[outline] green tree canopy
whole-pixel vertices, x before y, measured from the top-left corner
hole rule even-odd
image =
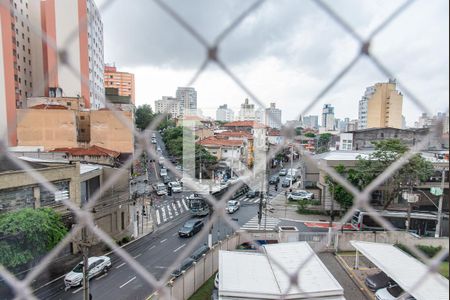
[[[146,104],[140,106],[136,109],[135,116],[135,124],[137,128],[141,130],[145,130],[152,121],[154,117],[154,114],[152,109],[150,105]]]
[[[8,212],[0,216],[0,263],[6,267],[13,268],[25,264],[46,253],[56,246],[64,237],[68,232],[61,220],[61,216],[52,209],[48,208],[43,208],[35,209],[27,208],[18,211]]]
[[[311,138],[315,138],[316,136],[317,135],[311,132],[307,132],[309,133],[305,133],[305,137]]]

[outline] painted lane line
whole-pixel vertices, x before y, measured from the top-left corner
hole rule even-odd
[[[182,203],[186,211],[188,211],[188,208],[186,204],[185,199],[182,199]]]
[[[82,287],[79,288],[72,292],[74,294],[82,290],[84,288]]]
[[[115,268],[118,269],[126,264],[127,263],[124,263],[120,264],[120,265]]]
[[[132,257],[135,259],[143,254],[141,253],[135,256]]]
[[[168,240],[166,239],[164,239],[159,242],[161,243],[163,243]]]
[[[149,251],[155,248],[157,246],[154,245],[148,249]]]
[[[185,246],[187,245],[185,244],[182,245],[173,251],[174,253],[178,251],[184,247]]]
[[[95,279],[95,280],[99,280],[104,277],[107,276],[107,273],[105,273],[103,274]]]
[[[172,214],[170,205],[169,205],[166,207],[168,211],[169,219],[172,219]]]
[[[176,204],[178,205],[180,212],[184,212],[183,211],[180,201],[177,201]]]
[[[179,213],[178,212],[176,208],[176,207],[175,203],[172,203],[172,205],[174,212],[175,216],[178,216]]]
[[[163,222],[166,222],[167,220],[166,213],[164,207],[161,207],[162,214],[163,220]]]
[[[179,234],[177,232],[172,235],[173,236],[175,236]]]
[[[157,225],[159,225],[161,223],[159,210],[156,210],[156,217]]]
[[[119,288],[122,288],[123,287],[132,281],[136,279],[136,276],[135,276],[120,286]]]

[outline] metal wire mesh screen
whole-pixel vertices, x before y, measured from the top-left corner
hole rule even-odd
[[[31,284],[40,274],[45,273],[48,266],[67,245],[76,240],[82,229],[86,228],[100,240],[105,243],[133,269],[162,298],[169,298],[167,286],[170,268],[158,279],[127,252],[116,244],[111,237],[95,225],[91,212],[96,203],[118,180],[117,176],[112,176],[95,194],[87,205],[81,208],[66,200],[62,200],[64,204],[75,215],[77,224],[61,242],[41,260],[39,264],[22,280],[18,279],[4,267],[0,265],[0,275],[14,292],[16,299],[35,299]],[[417,98],[406,82],[396,76],[396,72],[384,64],[382,59],[372,53],[371,45],[381,33],[390,29],[396,19],[403,14],[407,14],[409,7],[414,5],[414,1],[404,1],[377,26],[370,34],[363,36],[323,0],[313,1],[317,10],[322,12],[359,44],[360,50],[330,81],[325,83],[313,99],[309,99],[309,103],[304,110],[298,112],[298,116],[303,116],[350,72],[360,59],[367,59],[382,73],[389,78],[396,78],[403,92],[420,111],[429,113],[426,99]],[[180,27],[193,37],[193,43],[197,43],[205,49],[205,56],[202,64],[189,81],[188,86],[192,86],[211,63],[215,65],[238,87],[243,90],[254,103],[261,108],[266,108],[259,97],[240,79],[239,75],[233,72],[221,58],[220,51],[223,43],[234,31],[238,31],[240,23],[254,14],[268,2],[262,0],[242,3],[246,8],[210,43],[173,8],[167,2],[160,0],[153,1],[160,9],[160,13],[165,14],[175,21]],[[341,223],[347,223],[358,208],[372,213],[375,220],[387,230],[394,230],[391,224],[378,214],[370,204],[371,193],[403,166],[407,163],[410,158],[426,146],[418,143],[382,173],[362,191],[355,187],[333,169],[322,165],[317,166],[354,196],[353,205],[342,218]],[[207,236],[209,228],[220,219],[236,231],[240,228],[224,210],[226,202],[238,187],[235,187],[219,199],[206,195],[207,200],[215,212],[201,232],[190,245],[180,251],[172,266],[174,268],[191,253],[195,244]],[[156,129],[166,116],[161,116],[153,121],[145,131],[137,131],[132,123],[116,111],[107,97],[105,105],[114,112],[117,119],[133,133],[137,145],[134,156],[139,157],[143,152],[150,158],[157,160],[159,156],[149,142],[149,132]],[[30,30],[41,37],[43,42],[50,46],[58,55],[60,62],[77,78],[81,78],[84,85],[89,85],[89,79],[80,74],[67,58],[66,51],[78,34],[80,28],[74,28],[73,33],[64,44],[56,46],[52,38],[42,33],[41,29],[31,27]],[[17,158],[7,151],[8,132],[3,132],[0,153],[19,168],[25,170],[47,190],[54,193],[58,192],[58,188],[44,178],[39,172],[27,167],[27,163]],[[259,173],[264,171],[269,160],[292,140],[293,127],[285,131],[285,143],[267,151],[263,159],[257,161],[254,167]],[[410,247],[410,251],[426,262],[430,273],[437,273],[437,267],[448,255],[448,251],[444,249],[432,259],[428,259],[414,247]],[[317,165],[316,160],[301,145],[293,144],[303,159]],[[298,272],[289,273],[285,270],[287,276],[291,278],[290,288],[283,293],[287,293],[294,287],[299,288],[298,283],[301,279],[297,277]],[[107,14],[109,9],[118,0],[108,0],[99,7],[100,14]],[[184,183],[194,191],[200,188],[195,178]],[[13,1],[2,0],[2,9],[12,11]],[[168,161],[167,166],[170,171],[181,177],[180,171]],[[253,178],[253,174],[249,171],[241,176],[246,183]],[[133,158],[129,158],[121,168],[128,169],[133,164]],[[18,14],[19,21],[31,25],[28,18]],[[441,119],[430,132],[430,137],[445,120]],[[89,25],[89,20],[83,20],[81,27]],[[277,265],[277,258],[272,256],[272,261]],[[251,239],[246,233],[241,232],[246,238]],[[448,111],[448,107],[443,107],[443,111]],[[416,286],[420,286],[423,281],[419,281]],[[308,261],[306,259],[299,269]],[[337,227],[332,232],[339,231]],[[49,70],[50,73],[57,70]]]

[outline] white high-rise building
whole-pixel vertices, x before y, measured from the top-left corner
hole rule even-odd
[[[363,129],[367,128],[368,105],[368,102],[370,98],[375,92],[375,88],[376,87],[372,86],[371,87],[367,87],[364,95],[359,102],[358,117],[358,129]]]
[[[179,100],[176,98],[168,96],[163,96],[162,99],[158,100],[155,101],[155,113],[170,114],[173,118],[177,118],[182,115],[181,112],[181,106]]]
[[[265,125],[271,127],[269,128],[281,129],[282,125],[282,112],[280,109],[276,108],[276,104],[274,103],[270,103],[270,107],[265,109]]]
[[[219,106],[219,107],[216,112],[216,120],[219,121],[226,122],[230,122],[234,120],[234,111],[229,108],[228,108],[227,104],[226,104]]]
[[[193,115],[197,114],[197,93],[195,89],[191,87],[178,87],[177,91],[176,92],[176,99],[180,102],[181,108],[181,114],[184,115]]]
[[[248,99],[245,99],[245,101],[242,105],[241,103],[241,107],[239,111],[238,118],[239,121],[256,121],[257,118],[256,117],[255,105],[254,104],[250,104]]]
[[[334,107],[329,104],[325,104],[322,111],[322,126],[324,130],[329,131],[334,131],[335,129],[335,124]]]

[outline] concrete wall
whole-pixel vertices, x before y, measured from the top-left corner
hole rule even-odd
[[[133,132],[129,129],[134,127],[132,113],[130,112],[116,111],[114,112],[106,110],[100,111],[91,111],[90,118],[91,139],[90,144],[95,145],[123,153],[133,153],[134,147],[134,137]],[[123,124],[122,122],[115,114],[121,115],[121,119],[125,121],[127,125]]]
[[[385,231],[375,232],[366,232],[350,232],[338,233],[337,238],[337,247],[335,244],[335,248],[339,251],[355,251],[355,249],[351,246],[350,241],[353,240],[363,241],[384,243],[395,244],[400,243],[407,246],[412,247],[418,245],[440,246],[447,249],[449,248],[449,238],[417,237],[411,234],[402,231],[390,232]]]

